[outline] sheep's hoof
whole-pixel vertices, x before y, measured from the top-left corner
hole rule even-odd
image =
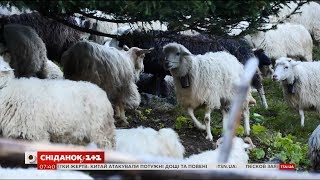
[[[123,126],[128,126],[129,124],[127,120],[123,120],[122,123]]]
[[[210,134],[209,133],[206,137],[206,139],[211,140],[209,141],[213,141],[213,136]]]

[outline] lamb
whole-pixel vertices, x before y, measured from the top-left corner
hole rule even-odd
[[[34,141],[40,141],[71,144],[78,144],[82,145],[91,142],[96,143],[99,148],[104,148],[111,149],[115,146],[114,137],[114,132],[115,128],[112,107],[105,92],[97,86],[88,82],[78,82],[67,80],[44,80],[36,78],[26,78],[14,79],[13,69],[0,57],[0,132],[1,136],[8,138],[19,138]]]
[[[312,1],[302,5],[296,12],[296,13],[292,15],[288,18],[286,18],[286,16],[292,13],[297,6],[298,6],[296,2],[291,2],[284,4],[282,8],[279,12],[277,17],[274,15],[269,17],[270,22],[273,23],[280,21],[288,22],[294,24],[300,24],[304,26],[309,32],[313,37],[315,41],[319,43],[320,41],[320,19],[319,21],[320,13],[320,7],[319,3],[315,2],[312,2]]]
[[[129,109],[134,109],[139,106],[141,99],[135,82],[139,79],[139,73],[144,69],[143,61],[145,54],[150,52],[152,49],[142,49],[135,47],[132,48],[127,51],[121,51],[111,47],[106,47],[93,42],[85,41],[80,41],[68,49],[62,56],[62,63],[66,79],[77,80],[85,80],[96,84],[104,90],[105,90],[112,103],[115,107],[116,112],[115,116],[120,118],[125,124],[128,124],[125,114],[125,107]]]
[[[301,125],[303,128],[305,119],[304,114],[304,110],[313,110],[320,111],[320,103],[319,99],[320,93],[319,89],[320,81],[318,77],[320,65],[320,62],[306,62],[296,61],[291,58],[285,57],[280,57],[276,62],[275,67],[275,71],[273,75],[273,79],[281,82],[284,97],[287,102],[291,108],[298,111],[300,116],[301,121]]]
[[[243,64],[245,64],[249,58],[255,56],[259,57],[259,67],[267,66],[271,64],[271,60],[265,55],[263,50],[256,49],[255,54],[252,49],[246,40],[243,39],[227,38],[217,36],[200,34],[192,36],[183,35],[179,34],[169,34],[164,37],[161,37],[161,32],[159,31],[142,32],[138,31],[133,31],[132,33],[124,34],[118,38],[118,43],[112,43],[121,46],[126,45],[130,47],[137,46],[135,47],[147,48],[154,47],[155,49],[149,54],[147,54],[145,58],[146,60],[144,64],[145,68],[144,73],[154,74],[155,86],[151,87],[155,89],[156,95],[160,95],[163,96],[167,94],[165,91],[159,91],[162,89],[167,89],[161,87],[161,84],[165,84],[164,79],[166,75],[170,75],[170,72],[163,68],[164,56],[162,48],[165,44],[176,41],[176,42],[181,44],[188,48],[192,53],[197,54],[203,54],[207,52],[214,52],[223,50],[228,51],[233,55]],[[257,71],[253,79],[252,83],[253,87],[257,89],[261,99],[264,107],[268,109],[268,105],[264,94],[264,89],[262,83],[262,78],[259,71]],[[144,87],[139,86],[139,89],[144,89]],[[145,84],[144,82],[139,84]]]
[[[250,140],[250,144],[245,143],[244,140],[238,137],[234,137],[232,149],[231,149],[229,158],[227,162],[227,163],[234,164],[247,164],[249,159],[249,157],[246,151],[248,149],[250,149],[254,147],[254,146]],[[196,164],[194,163],[208,164],[212,164],[219,163],[218,158],[220,154],[221,149],[219,145],[218,148],[214,150],[210,150],[203,152],[199,154],[192,155],[184,160],[187,163],[191,163]]]
[[[26,26],[15,24],[10,24],[4,26],[2,30],[3,31],[1,43],[3,43],[5,50],[2,49],[2,51],[8,51],[10,54],[10,66],[15,69],[15,77],[26,77],[39,76],[42,70],[47,59],[45,44],[43,42],[36,32],[31,28]]]
[[[310,160],[312,165],[312,169],[315,171],[319,171],[320,169],[320,158],[319,160],[320,154],[320,142],[319,144],[320,138],[320,126],[319,124],[315,130],[314,130],[309,139],[308,144],[308,156]]]
[[[42,15],[37,12],[33,12],[31,13],[26,13],[18,15],[6,16],[0,17],[1,21],[5,24],[18,24],[28,26],[34,29],[35,31],[43,41],[47,50],[47,55],[48,59],[55,61],[60,63],[61,55],[65,51],[71,46],[82,39],[83,39],[86,34],[79,31],[71,28],[53,20],[42,16]],[[68,21],[74,24],[77,24],[76,20],[72,18],[68,18]]]
[[[223,51],[214,53],[210,52],[203,55],[193,55],[187,48],[180,44],[176,43],[170,43],[164,46],[163,51],[165,55],[165,68],[169,70],[173,77],[176,95],[178,103],[183,107],[187,109],[188,113],[191,117],[197,127],[200,129],[206,130],[207,134],[206,138],[212,141],[212,137],[210,125],[211,118],[210,115],[212,110],[216,109],[220,109],[223,115],[223,127],[226,128],[226,121],[227,109],[232,99],[236,93],[235,85],[240,82],[240,77],[244,71],[243,66],[233,55]],[[248,104],[249,102],[248,97],[243,107],[243,111],[245,126],[245,132],[248,136],[250,132],[249,117],[249,109]],[[194,115],[194,109],[204,104],[205,112],[205,125],[201,124]]]
[[[169,128],[164,128],[157,131],[151,128],[137,127],[139,128],[125,129],[116,129],[116,151],[131,154],[136,156],[143,155],[159,156],[164,157],[168,157],[182,159],[184,154],[185,150],[183,146],[180,141],[179,137],[173,129]]]
[[[312,61],[312,56],[313,42],[310,34],[304,26],[295,24],[286,23],[284,24],[278,24],[277,29],[271,30],[265,32],[259,31],[257,33],[246,36],[246,39],[252,43],[255,48],[263,49],[268,57],[274,61],[281,57],[290,57],[300,59],[304,61]]]
[[[82,172],[78,171],[66,171],[62,170],[48,171],[42,171],[35,168],[30,168],[26,169],[20,168],[12,168],[14,169],[8,168],[1,168],[0,166],[0,174],[1,178],[6,179],[93,179],[92,177]]]

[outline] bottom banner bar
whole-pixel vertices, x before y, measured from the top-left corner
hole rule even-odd
[[[275,170],[279,170],[279,164],[245,164],[241,165],[231,164],[115,164],[111,163],[113,164],[58,164],[56,165],[56,169],[63,170],[199,170],[203,170],[226,169],[226,170],[231,169],[256,169]]]

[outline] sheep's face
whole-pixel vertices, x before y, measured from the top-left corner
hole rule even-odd
[[[181,45],[176,43],[170,43],[165,46],[164,46],[163,50],[165,57],[164,63],[164,67],[166,70],[170,70],[175,69],[179,67],[183,61],[185,55],[186,56],[191,55],[191,54],[188,49]]]
[[[275,70],[273,76],[273,80],[278,81],[282,81],[290,79],[293,79],[293,70],[294,66],[298,65],[301,62],[299,61],[294,61],[293,59],[285,57],[282,57],[277,60],[276,59]]]
[[[136,81],[138,81],[140,73],[144,70],[144,66],[143,62],[145,55],[145,54],[150,53],[153,49],[154,48],[146,49],[142,49],[135,47],[133,47],[128,50],[128,52],[130,57],[134,65],[135,71]]]

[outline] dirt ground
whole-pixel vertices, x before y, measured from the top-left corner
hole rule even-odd
[[[125,114],[129,117],[128,121],[130,125],[126,127],[118,123],[116,124],[117,128],[133,128],[141,126],[146,127],[150,127],[156,130],[163,128],[173,128],[178,134],[185,149],[185,156],[187,157],[190,155],[199,153],[203,151],[210,150],[214,149],[213,142],[220,137],[213,137],[214,141],[212,142],[206,139],[206,133],[204,130],[200,130],[195,127],[191,126],[183,127],[180,129],[175,129],[175,123],[177,116],[174,112],[170,111],[162,111],[153,109],[153,107],[141,105],[138,109],[142,113],[144,117],[142,117],[136,112],[132,111]],[[149,114],[144,113],[147,109],[152,109]],[[190,123],[192,122],[187,122]]]

